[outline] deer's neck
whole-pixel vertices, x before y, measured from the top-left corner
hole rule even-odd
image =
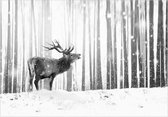
[[[62,73],[68,70],[69,69],[71,65],[71,61],[68,59],[64,57],[63,57],[58,60],[58,64],[57,64],[59,69],[59,73]]]

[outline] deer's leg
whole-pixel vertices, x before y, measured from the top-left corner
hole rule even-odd
[[[36,79],[35,79],[34,83],[37,91],[38,89],[39,91],[38,82],[40,80]]]
[[[29,81],[29,91],[32,91],[33,87],[32,81],[33,83],[33,78],[31,77]]]
[[[50,79],[50,90],[52,90],[52,86],[54,78],[52,76]]]

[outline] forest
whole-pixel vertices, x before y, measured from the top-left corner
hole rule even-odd
[[[5,93],[11,93],[28,92],[29,78],[27,64],[27,60],[32,57],[36,56],[50,58],[59,58],[63,56],[55,50],[48,51],[42,46],[49,46],[47,45],[56,39],[65,49],[71,46],[74,46],[73,53],[81,53],[81,59],[72,64],[72,67],[66,72],[57,76],[54,80],[53,90],[57,90],[60,89],[70,91],[79,91],[105,89],[139,88],[163,87],[168,86],[168,0],[0,0],[0,94]],[[48,78],[40,81],[40,89],[48,89]]]

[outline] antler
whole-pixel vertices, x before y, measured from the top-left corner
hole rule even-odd
[[[55,40],[55,43],[52,41],[52,44],[48,44],[52,47],[47,47],[45,46],[43,47],[49,50],[53,50],[54,49],[58,51],[60,53],[67,54],[68,55],[71,51],[72,53],[73,48],[74,50],[74,46],[72,47],[70,47],[67,49],[62,50],[64,49],[62,48],[57,40]],[[55,45],[56,42],[57,46]]]

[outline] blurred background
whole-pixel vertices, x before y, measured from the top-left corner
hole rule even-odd
[[[34,56],[53,58],[59,58],[63,55],[55,51],[47,51],[42,47],[55,40],[58,40],[65,49],[72,45],[76,48],[72,52],[82,54],[81,59],[74,63],[72,68],[67,72],[58,76],[54,79],[53,90],[64,89],[62,90],[73,91],[103,89],[125,88],[156,87],[163,87],[168,85],[168,0],[0,0],[0,93],[9,93],[24,92],[28,90],[28,81],[29,77],[27,65],[27,60]],[[48,88],[48,79],[40,80],[40,88]]]

